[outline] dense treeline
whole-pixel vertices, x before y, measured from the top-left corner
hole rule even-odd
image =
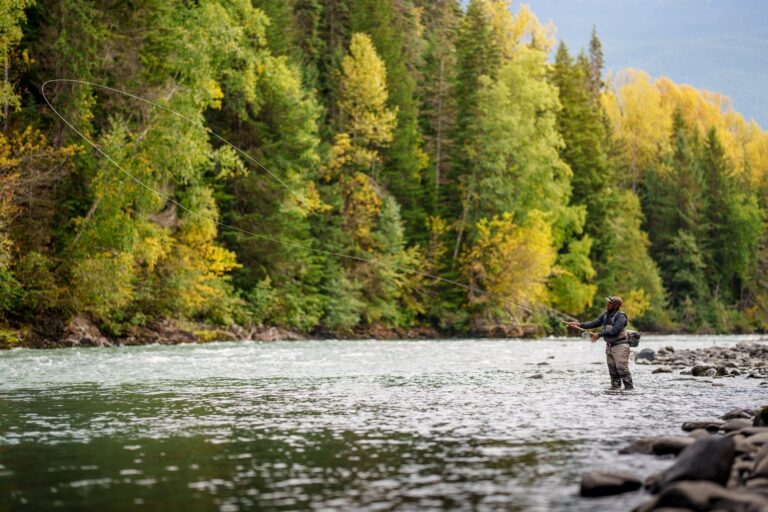
[[[541,24],[529,9],[501,0],[472,0],[463,9],[457,0],[238,0],[113,2],[98,0],[9,0],[0,14],[0,120],[0,315],[9,329],[63,321],[80,312],[114,335],[160,318],[281,326],[305,331],[347,333],[373,326],[397,327],[427,325],[458,332],[507,325],[563,329],[535,311],[551,309],[582,317],[601,309],[603,295],[621,294],[636,325],[644,328],[731,331],[768,329],[768,134],[733,111],[725,97],[631,71],[605,77],[601,44],[595,32],[589,48],[575,55],[562,43],[555,49],[554,26]],[[89,85],[55,82],[46,87],[55,107],[129,173],[163,194],[164,198],[140,185],[91,148],[52,114],[41,97],[41,84],[51,78],[74,78],[122,89],[160,103],[194,121],[190,123],[141,102]],[[424,276],[434,274],[500,295],[533,311]],[[209,134],[211,129],[264,164],[258,166]]]

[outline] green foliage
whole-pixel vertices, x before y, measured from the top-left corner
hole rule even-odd
[[[571,240],[565,253],[559,255],[556,266],[553,271],[554,275],[549,284],[552,303],[556,309],[574,315],[581,313],[591,306],[598,286],[591,283],[596,274],[589,256],[593,241],[587,236],[580,239]]]
[[[10,330],[84,313],[114,335],[155,319],[284,326],[307,332],[355,333],[366,327],[432,325],[457,332],[547,321],[523,307],[587,316],[601,307],[600,296],[620,294],[633,323],[643,328],[739,332],[768,329],[768,255],[765,133],[723,109],[720,97],[629,72],[626,85],[603,79],[603,47],[594,29],[588,50],[573,58],[562,43],[551,61],[555,32],[523,5],[513,13],[507,0],[263,0],[149,1],[108,4],[86,0],[6,0],[0,17],[0,317]],[[52,76],[76,77],[125,89],[181,113],[185,119],[97,87],[58,83],[47,87],[59,111],[100,146],[128,175],[88,147],[43,107],[38,96],[17,85],[39,83]],[[425,275],[445,277],[505,298],[500,300]],[[246,151],[257,163],[211,135],[211,130]]]

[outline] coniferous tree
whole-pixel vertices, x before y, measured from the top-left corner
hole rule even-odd
[[[423,240],[423,229],[425,214],[422,189],[423,172],[427,164],[426,155],[422,149],[422,139],[419,124],[419,106],[416,91],[416,79],[415,74],[421,55],[420,49],[422,45],[421,35],[422,29],[419,11],[406,3],[393,0],[358,0],[351,4],[351,26],[353,31],[368,34],[386,67],[388,96],[388,105],[397,111],[397,124],[393,130],[391,144],[383,150],[383,164],[377,179],[394,195],[401,207],[409,238]]]
[[[421,73],[421,80],[418,89],[422,104],[422,130],[424,134],[426,150],[430,157],[429,178],[423,186],[430,188],[430,215],[440,215],[441,187],[449,174],[452,154],[456,148],[454,143],[457,103],[455,93],[455,81],[458,27],[461,20],[461,12],[457,0],[439,0],[434,2],[428,2],[423,6],[424,14],[426,48]]]
[[[588,83],[589,91],[595,103],[599,104],[600,96],[603,86],[603,81],[602,77],[604,66],[604,58],[602,44],[597,34],[596,27],[593,26],[590,40],[588,66]]]

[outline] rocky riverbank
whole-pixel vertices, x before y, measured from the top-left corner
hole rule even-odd
[[[682,434],[675,436],[641,437],[617,452],[622,455],[641,454],[677,457],[674,463],[664,471],[646,478],[626,472],[606,471],[592,471],[583,476],[580,492],[585,497],[607,496],[645,488],[651,495],[635,512],[662,510],[670,512],[709,511],[768,512],[768,405],[754,409],[741,409],[729,411],[717,419],[683,422],[681,426]],[[757,343],[740,343],[733,346],[716,346],[694,349],[676,349],[670,346],[655,351],[647,348],[638,352],[635,357],[636,364],[659,366],[651,373],[669,373],[676,372],[696,378],[711,378],[714,385],[716,380],[736,377],[764,379],[768,378],[768,345]],[[760,385],[768,385],[765,380]]]
[[[111,336],[104,333],[91,321],[83,315],[77,315],[64,325],[53,325],[38,331],[29,330],[21,331],[0,338],[0,349],[19,348],[59,348],[127,346],[155,344],[171,345],[185,343],[204,343],[214,341],[270,341],[316,339],[422,339],[444,337],[448,334],[428,327],[404,328],[390,328],[376,325],[348,333],[320,332],[306,333],[273,326],[262,326],[248,327],[233,325],[226,327],[194,322],[171,320],[163,320],[132,328],[118,336]]]
[[[681,427],[688,435],[641,438],[620,450],[620,454],[678,455],[675,462],[662,472],[645,478],[625,472],[607,471],[593,471],[583,475],[580,492],[583,497],[607,496],[638,490],[644,487],[651,495],[646,501],[636,508],[634,512],[665,511],[685,512],[696,511],[768,512],[768,405],[754,409],[740,409],[727,412],[717,420],[684,422]]]
[[[713,378],[734,377],[742,375],[751,378],[768,378],[768,345],[757,343],[739,343],[734,346],[717,346],[695,349],[683,349],[677,350],[670,346],[656,351],[649,349],[643,349],[636,356],[634,361],[638,364],[660,365],[653,373],[661,373],[677,371],[682,374],[697,377],[709,377]]]
[[[359,328],[350,332],[317,331],[305,332],[272,326],[249,326],[232,325],[226,327],[208,324],[167,319],[133,327],[119,335],[108,335],[100,330],[97,325],[84,315],[77,315],[65,323],[52,321],[35,329],[0,329],[0,349],[23,348],[58,348],[126,346],[156,344],[204,343],[212,341],[270,341],[316,339],[430,339],[463,336],[477,338],[533,338],[542,337],[545,333],[539,325],[505,326],[478,326],[467,332],[446,331],[427,326],[420,326],[405,328],[390,327],[376,324]]]

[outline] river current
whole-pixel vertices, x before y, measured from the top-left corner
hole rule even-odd
[[[682,421],[717,418],[728,409],[765,403],[768,391],[758,380],[744,377],[713,379],[650,372],[657,367],[631,364],[636,387],[635,391],[610,391],[603,346],[570,337],[539,340],[490,340],[249,342],[97,349],[17,350],[0,353],[0,510],[174,510],[231,512],[241,510],[548,510],[607,511],[627,510],[644,500],[643,491],[597,500],[577,496],[581,474],[589,469],[628,470],[644,477],[669,465],[672,459],[641,455],[617,455],[617,450],[642,435],[679,434]],[[734,344],[740,341],[768,343],[768,338],[756,336],[647,336],[638,348],[687,348]]]

